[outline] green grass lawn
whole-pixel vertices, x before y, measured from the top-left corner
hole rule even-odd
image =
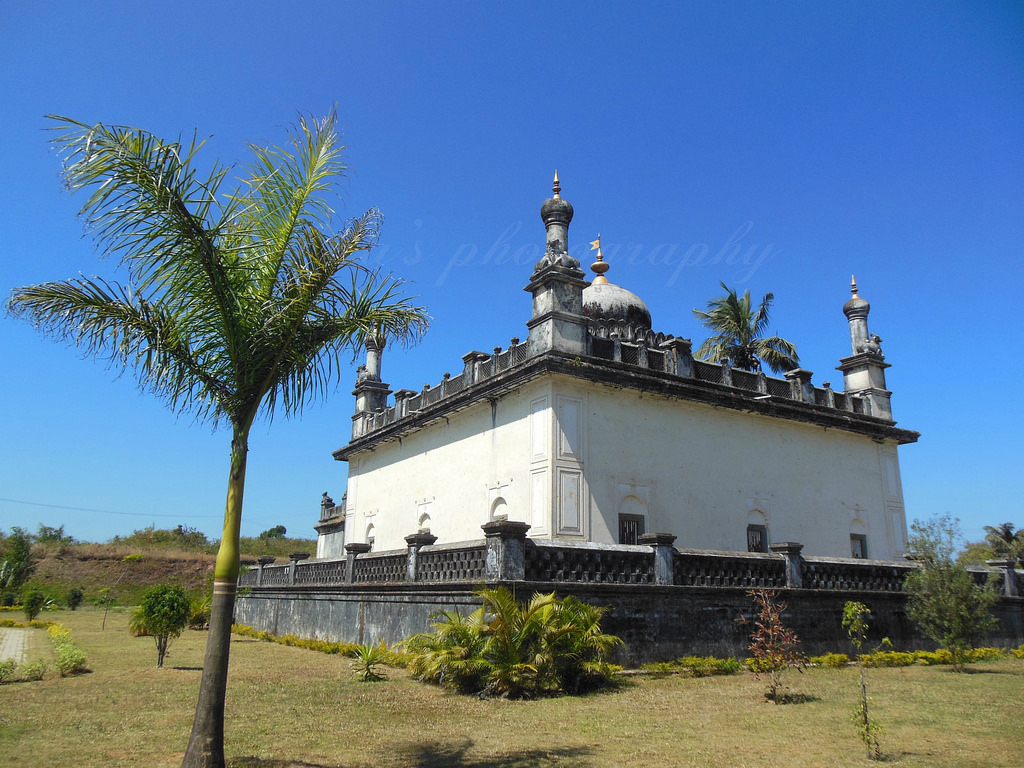
[[[850,718],[857,696],[857,671],[815,669],[787,675],[790,690],[807,698],[803,703],[778,706],[762,702],[762,685],[748,674],[704,679],[632,677],[617,690],[584,697],[515,702],[460,696],[412,681],[403,670],[388,670],[388,682],[356,683],[345,658],[240,637],[233,643],[227,705],[226,746],[229,766],[258,768],[386,766],[508,768],[559,766],[776,766],[787,768],[870,765]],[[178,766],[187,740],[198,688],[206,633],[189,632],[173,643],[164,669],[156,669],[154,641],[127,634],[127,611],[110,613],[106,631],[100,632],[101,611],[93,609],[42,615],[72,628],[76,643],[88,654],[91,673],[63,679],[50,672],[43,682],[0,685],[0,766]],[[955,675],[946,666],[869,670],[869,684],[875,712],[887,730],[881,739],[887,765],[965,767],[1024,765],[1024,733],[1018,709],[1024,685],[1024,659],[973,664],[969,674]],[[30,653],[44,659],[50,653],[45,630],[34,630]]]

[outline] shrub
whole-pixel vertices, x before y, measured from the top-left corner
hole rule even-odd
[[[939,649],[933,652],[925,651],[916,651],[913,655],[916,663],[926,666],[937,665],[949,665],[954,663],[954,657],[951,651],[947,649]],[[968,658],[964,657],[960,663],[966,662]]]
[[[5,681],[11,679],[16,668],[17,664],[13,659],[0,660],[0,683]]]
[[[916,661],[914,653],[891,651],[875,651],[869,654],[863,654],[858,656],[858,660],[866,667],[870,668],[877,667],[900,667],[913,665]]]
[[[52,624],[47,630],[53,644],[57,659],[56,664],[57,670],[61,677],[65,677],[87,669],[86,664],[87,659],[85,653],[74,644],[72,637],[71,630],[59,624]]]
[[[1010,654],[1015,658],[1024,659],[1024,644],[1023,644],[1017,648],[1010,650]]]
[[[136,636],[153,636],[157,649],[157,666],[162,668],[167,649],[171,640],[179,636],[186,627],[190,612],[190,603],[183,587],[163,584],[152,588],[146,592],[141,603],[133,613],[130,619],[129,626],[131,633]]]
[[[785,626],[781,618],[787,605],[777,600],[775,590],[755,589],[747,593],[754,601],[757,612],[749,648],[754,657],[745,662],[758,679],[767,678],[767,685],[764,695],[766,700],[779,704],[789,700],[782,692],[784,688],[781,678],[781,672],[790,667],[800,668],[806,663],[804,657],[798,652],[799,641],[795,632]]]
[[[721,659],[710,656],[704,657],[691,656],[678,659],[675,663],[683,672],[693,677],[702,677],[735,674],[742,669],[741,664],[734,658]]]
[[[982,661],[996,660],[1004,658],[1008,654],[1002,649],[991,647],[984,647],[972,649],[967,653],[967,660],[972,663]]]
[[[607,662],[607,657],[621,639],[600,631],[600,620],[605,610],[568,597],[560,601],[552,594],[535,594],[524,607],[506,587],[478,590],[483,606],[465,617],[456,612],[441,612],[435,616],[434,631],[410,638],[405,644],[410,656],[409,668],[418,679],[452,687],[463,692],[493,693],[508,698],[530,698],[545,692],[561,691],[570,693],[605,684],[619,668]]]
[[[30,682],[34,682],[42,680],[48,668],[46,661],[36,661],[25,665],[20,668],[20,676],[23,681]]]
[[[846,666],[850,660],[846,654],[838,653],[830,653],[818,656],[813,656],[808,659],[809,663],[824,668],[841,668]]]
[[[189,629],[198,630],[206,630],[209,626],[211,611],[212,597],[208,595],[200,595],[190,599],[189,615],[187,625]]]
[[[25,592],[22,602],[22,607],[27,621],[32,622],[43,608],[46,602],[46,598],[43,592],[37,589],[30,589]]]
[[[357,645],[355,649],[353,666],[357,680],[364,682],[376,682],[385,680],[386,676],[377,667],[386,663],[389,652],[387,645],[382,641],[377,645]]]
[[[84,599],[84,591],[80,588],[76,587],[71,589],[70,589],[67,595],[66,602],[68,608],[73,611],[77,609],[80,606]]]

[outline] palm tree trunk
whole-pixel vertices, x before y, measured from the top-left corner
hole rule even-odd
[[[231,463],[223,533],[216,561],[209,628],[198,700],[191,734],[181,768],[224,768],[224,712],[231,634],[239,568],[239,535],[247,456],[247,436],[251,418],[242,426],[236,425],[233,431]]]

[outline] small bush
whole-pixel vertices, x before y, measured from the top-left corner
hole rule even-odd
[[[666,677],[677,673],[678,669],[674,662],[654,662],[645,664],[640,667],[644,671],[655,677]]]
[[[43,592],[37,589],[30,589],[23,595],[22,606],[27,621],[32,622],[43,608],[46,602],[46,598]]]
[[[30,682],[34,682],[42,680],[48,668],[46,661],[36,661],[20,667],[20,676],[23,681]]]
[[[56,665],[57,670],[62,678],[86,670],[87,657],[83,651],[73,642],[71,630],[59,624],[52,624],[47,630],[53,643],[55,652],[57,658]]]
[[[0,660],[0,683],[11,679],[17,666],[16,662],[12,659],[6,659],[4,660]]]
[[[187,628],[194,630],[208,630],[209,624],[211,614],[212,598],[209,594],[190,598],[190,604]]]
[[[84,591],[80,588],[75,587],[69,590],[66,600],[67,607],[71,610],[74,611],[81,605],[84,599]]]
[[[872,668],[889,667],[900,667],[913,665],[916,661],[915,654],[911,653],[892,651],[876,651],[869,654],[863,654],[858,657],[861,663],[866,667]]]
[[[356,645],[353,666],[356,678],[362,682],[376,682],[385,680],[386,676],[377,668],[386,662],[390,650],[382,640],[377,646],[365,645]]]
[[[935,665],[948,665],[953,664],[953,654],[948,649],[939,649],[933,652],[923,651],[918,651],[913,654],[916,662],[922,665],[928,666]]]
[[[1020,659],[1024,659],[1024,644],[1023,644],[1017,648],[1010,650],[1010,655],[1016,658]]]
[[[850,660],[846,654],[838,653],[829,653],[824,655],[810,657],[809,661],[812,665],[816,665],[823,668],[841,668],[846,666]]]
[[[988,661],[1001,659],[1006,657],[1007,652],[1002,649],[989,647],[970,649],[967,653],[967,660],[970,662]]]

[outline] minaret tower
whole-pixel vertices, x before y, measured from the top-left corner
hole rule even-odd
[[[533,308],[531,320],[527,324],[529,331],[530,356],[555,352],[576,357],[587,353],[587,329],[582,310],[582,291],[588,285],[578,261],[570,256],[568,250],[568,228],[573,216],[572,204],[561,198],[557,170],[554,177],[553,197],[545,201],[540,211],[546,230],[546,246],[544,258],[537,262],[529,284],[525,289],[533,295]]]
[[[362,416],[383,409],[387,406],[387,400],[391,392],[389,385],[381,381],[381,365],[384,342],[371,334],[366,340],[366,364],[358,367],[355,387],[352,393],[356,398],[355,413],[353,417],[353,439],[361,435],[360,426],[363,422]]]
[[[881,338],[868,332],[867,318],[870,310],[870,303],[859,296],[855,278],[851,278],[852,298],[844,304],[843,311],[849,321],[852,355],[841,359],[838,369],[843,372],[845,393],[859,395],[869,400],[872,416],[893,422],[890,402],[891,392],[886,389],[884,370],[891,365],[885,363],[880,344]]]

